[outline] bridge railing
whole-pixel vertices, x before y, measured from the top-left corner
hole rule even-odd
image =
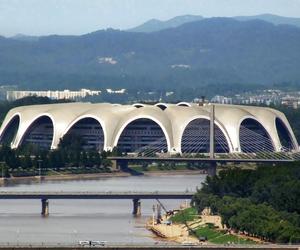
[[[250,153],[237,152],[233,153],[214,153],[214,160],[257,160],[286,161],[300,161],[300,152],[296,151],[284,152],[266,152],[260,151],[262,152]],[[111,159],[129,159],[133,160],[144,159],[154,159],[152,160],[158,159],[162,160],[177,159],[194,159],[205,160],[210,159],[209,153],[203,153],[177,154],[161,153],[154,156],[152,154],[151,156],[145,155],[127,154],[122,156],[112,157],[108,157]]]

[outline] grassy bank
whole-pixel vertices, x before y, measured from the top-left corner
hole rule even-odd
[[[235,244],[255,244],[255,242],[251,240],[240,237],[240,236],[229,234],[225,231],[221,231],[216,229],[211,225],[207,225],[205,226],[200,226],[200,227],[196,229],[195,233],[198,238],[201,237],[206,237],[209,242],[216,244],[228,244],[226,243]]]
[[[205,170],[203,166],[201,165],[192,164],[182,163],[159,163],[155,164],[149,164],[141,165],[143,164],[135,165],[130,165],[130,168],[140,172],[163,171],[167,171],[192,170],[190,171],[197,170]]]
[[[9,178],[2,180],[1,178],[0,182],[0,186],[7,185],[27,184],[34,183],[42,181],[56,181],[77,180],[92,180],[102,178],[120,177],[124,177],[131,176],[127,173],[121,172],[114,172],[110,173],[100,173],[80,174],[67,174],[53,175],[43,176],[40,178],[37,176],[29,176],[15,177]]]
[[[39,171],[40,170],[36,168],[32,168],[24,169],[22,168],[10,169],[10,175],[6,176],[8,177],[32,177],[41,175],[42,176],[48,176],[65,175],[86,174],[108,173],[110,173],[114,172],[109,168],[99,167],[98,167],[74,167],[72,168],[49,169],[42,169]]]
[[[197,210],[193,207],[191,207],[180,211],[169,219],[174,223],[179,224],[183,224],[188,226],[190,234],[194,235],[197,238],[205,238],[208,242],[216,244],[255,244],[255,242],[243,236],[236,235],[230,234],[225,230],[221,230],[217,228],[212,224],[199,225],[199,221],[201,221],[201,219],[197,212]],[[196,225],[195,227],[192,225]]]
[[[170,220],[174,223],[178,223],[185,224],[187,222],[193,221],[199,217],[196,209],[192,207],[185,209],[180,211],[171,217]]]

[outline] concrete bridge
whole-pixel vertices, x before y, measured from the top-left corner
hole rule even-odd
[[[265,158],[266,159],[260,158],[210,158],[182,157],[173,157],[169,156],[165,157],[150,157],[136,156],[138,157],[130,156],[113,156],[107,158],[113,161],[126,162],[126,163],[131,162],[188,162],[217,163],[284,163],[293,162],[296,160],[291,158],[283,159],[275,159],[269,158],[271,159]]]
[[[157,199],[155,200],[164,199],[191,199],[194,193],[188,192],[0,192],[0,199],[4,200],[9,199],[40,199],[42,204],[42,209],[41,213],[44,217],[49,215],[49,199],[131,199],[133,202],[133,215],[141,215],[141,199]]]
[[[227,163],[286,163],[293,162],[296,160],[291,158],[275,159],[269,158],[271,159],[265,158],[266,159],[258,158],[225,158],[227,157],[221,158],[210,157],[204,158],[180,157],[165,156],[159,157],[154,157],[132,156],[113,156],[107,158],[113,162],[114,169],[115,168],[124,170],[128,169],[129,163],[139,163],[144,162],[148,163],[159,162],[173,162],[177,163],[181,162],[188,163],[207,163],[207,174],[210,176],[215,176],[216,172],[217,162],[222,164]],[[247,157],[246,153],[244,157]]]

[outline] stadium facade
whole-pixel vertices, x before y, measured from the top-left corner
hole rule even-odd
[[[201,105],[181,102],[177,104],[170,104],[160,103],[153,105],[138,104],[130,105],[124,105],[104,103],[99,104],[83,103],[72,103],[26,106],[18,107],[9,111],[0,129],[0,142],[15,148],[28,144],[35,144],[43,148],[52,149],[57,148],[60,141],[66,134],[75,134],[83,138],[85,148],[93,148],[99,150],[112,150],[115,146],[123,152],[137,152],[140,148],[151,147],[154,151],[174,154],[181,153],[208,153],[210,145],[209,135],[212,104]],[[228,153],[237,152],[254,153],[264,151],[269,152],[298,151],[298,144],[288,121],[283,113],[274,109],[260,107],[214,104],[214,119],[215,153]]]

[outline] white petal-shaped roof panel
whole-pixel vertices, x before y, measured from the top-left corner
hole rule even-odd
[[[96,104],[88,103],[67,103],[57,104],[35,105],[18,107],[9,111],[2,124],[0,131],[0,137],[11,121],[17,114],[20,118],[20,124],[12,147],[17,147],[29,127],[38,117],[47,116],[53,121],[54,133],[53,141],[51,147],[56,148],[60,140],[74,124],[84,118],[93,118],[100,122],[104,135],[104,149],[109,150],[116,146],[119,138],[124,128],[132,121],[142,118],[150,119],[157,123],[163,131],[168,144],[168,150],[173,153],[181,153],[181,138],[184,130],[189,123],[195,119],[202,118],[210,120],[211,105],[200,106],[196,104],[182,102],[178,104],[158,103],[154,105],[143,104],[127,105],[119,105],[107,103],[100,103]],[[268,108],[247,106],[215,104],[215,122],[223,132],[230,145],[230,151],[240,151],[239,134],[240,125],[244,119],[251,118],[256,120],[263,126],[270,136],[277,151],[281,148],[280,140],[276,128],[275,121],[277,117],[282,121],[290,134],[296,149],[298,149],[298,144],[291,128],[284,114],[276,110]]]

